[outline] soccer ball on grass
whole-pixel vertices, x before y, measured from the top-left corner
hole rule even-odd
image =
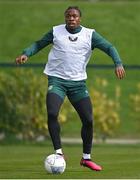
[[[48,156],[47,156],[45,160],[45,168],[47,171],[48,172],[54,174],[61,174],[65,171],[66,165],[66,163],[63,156],[61,155],[56,154],[52,154]]]

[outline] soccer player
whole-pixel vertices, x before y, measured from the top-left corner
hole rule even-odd
[[[91,157],[91,153],[93,137],[93,120],[92,107],[90,97],[86,85],[87,74],[86,73],[86,67],[91,55],[92,51],[96,48],[101,50],[111,57],[115,65],[115,73],[118,78],[121,79],[125,76],[125,71],[123,67],[122,62],[118,53],[115,47],[98,33],[94,29],[90,29],[85,27],[81,25],[81,11],[77,6],[67,7],[64,14],[65,18],[65,24],[55,26],[48,32],[39,40],[35,42],[29,47],[24,50],[21,55],[16,58],[16,63],[21,64],[27,61],[29,57],[30,57],[37,53],[42,49],[52,43],[52,47],[48,56],[48,61],[45,67],[44,72],[48,78],[48,90],[46,98],[46,102],[48,117],[48,127],[49,131],[53,144],[54,149],[57,154],[63,155],[60,134],[60,126],[58,122],[58,116],[60,108],[64,100],[65,96],[67,96],[69,100],[79,115],[82,125],[81,131],[81,135],[83,143],[83,155],[80,164],[93,170],[99,171],[103,168],[92,161]]]

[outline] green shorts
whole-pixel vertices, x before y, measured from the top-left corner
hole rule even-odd
[[[57,77],[49,76],[48,77],[48,93],[54,93],[58,95],[63,99],[64,99],[66,95],[71,102],[75,102],[79,101],[79,100],[89,96],[89,95],[86,85],[86,81],[84,80],[79,81],[65,80]]]

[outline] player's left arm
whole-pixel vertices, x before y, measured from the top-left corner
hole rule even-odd
[[[122,61],[116,48],[108,41],[104,38],[98,33],[95,30],[92,35],[92,49],[97,48],[101,50],[111,57],[115,65],[115,73],[118,78],[121,79],[125,76],[125,71],[123,66]]]

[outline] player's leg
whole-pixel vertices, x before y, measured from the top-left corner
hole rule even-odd
[[[86,154],[90,154],[91,152],[92,145],[93,133],[93,120],[92,109],[91,102],[89,97],[86,97],[82,99],[77,102],[73,103],[72,103],[74,107],[78,113],[82,122],[81,135],[83,142],[83,153]]]
[[[49,93],[47,94],[46,103],[47,107],[48,123],[48,128],[53,144],[54,148],[56,151],[56,153],[60,153],[61,154],[62,152],[61,147],[62,149],[61,145],[60,130],[60,126],[58,120],[58,116],[60,108],[63,102],[63,99],[58,95],[54,93]]]
[[[67,93],[69,99],[72,104],[78,113],[80,117],[82,124],[81,132],[81,136],[83,141],[83,157],[80,163],[80,164],[89,168],[93,170],[101,170],[102,168],[98,165],[95,164],[91,159],[91,152],[93,136],[93,117],[92,106],[88,91],[86,86],[86,82],[84,80],[82,81],[78,81],[74,82]]]
[[[62,154],[61,144],[60,131],[60,126],[58,120],[59,111],[62,104],[64,100],[66,94],[65,90],[66,91],[63,85],[63,83],[61,79],[56,77],[50,76],[48,76],[48,91],[46,99],[47,112],[48,116],[48,128],[53,144],[54,148],[58,154]]]
[[[72,103],[74,107],[78,113],[82,122],[81,136],[83,141],[83,157],[80,162],[81,165],[89,168],[93,170],[99,171],[102,170],[102,167],[98,165],[91,160],[91,152],[93,136],[93,122],[92,107],[91,102],[89,97],[85,97],[78,101],[79,102]]]
[[[87,89],[85,80],[81,80],[83,81],[74,81],[71,85],[68,91],[67,90],[67,95],[70,101],[78,113],[80,117],[82,124],[81,132],[81,136],[83,141],[83,153],[86,154],[90,154],[91,152],[92,143],[93,135],[93,122],[92,107],[88,91]]]

